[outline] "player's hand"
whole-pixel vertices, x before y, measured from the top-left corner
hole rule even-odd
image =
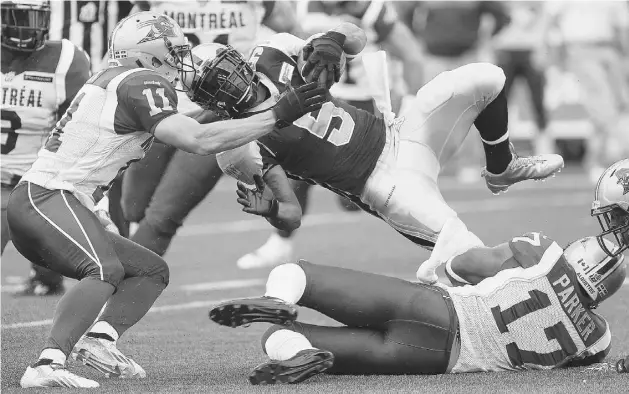
[[[326,89],[323,87],[318,87],[316,82],[303,85],[294,89],[290,88],[282,95],[277,103],[272,109],[276,118],[276,127],[283,128],[288,126],[301,117],[306,114],[320,109],[327,99],[326,94]]]
[[[342,62],[344,52],[343,47],[346,37],[340,33],[330,31],[314,39],[304,46],[302,54],[305,64],[301,72],[306,82],[313,82],[318,81],[324,83],[328,90],[334,83],[339,81],[341,76]],[[321,81],[320,76],[324,70],[327,72],[326,81]]]
[[[239,181],[237,183],[237,193],[238,197],[237,202],[243,206],[243,211],[247,213],[268,217],[273,217],[277,215],[278,207],[278,203],[272,193],[265,193],[265,183],[260,175],[256,174],[253,178],[256,185],[256,189],[248,189],[245,184]]]

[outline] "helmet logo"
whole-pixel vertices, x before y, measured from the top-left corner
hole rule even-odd
[[[138,44],[167,37],[177,37],[174,30],[175,26],[167,17],[163,16],[158,16],[160,17],[139,23],[138,23],[137,27],[140,28],[150,26],[151,28],[147,35],[136,44]]]
[[[617,184],[621,185],[623,188],[623,195],[629,193],[629,168],[620,168],[614,172],[614,177],[615,175],[618,179]]]

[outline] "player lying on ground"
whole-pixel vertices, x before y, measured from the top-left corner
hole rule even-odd
[[[242,188],[240,201],[245,211],[265,216],[275,227],[290,230],[300,226],[301,210],[286,176],[316,183],[349,198],[363,209],[381,218],[402,234],[420,245],[433,250],[424,274],[428,278],[435,276],[433,267],[466,250],[482,243],[465,225],[445,202],[438,187],[437,180],[442,165],[456,152],[473,124],[478,128],[485,147],[487,166],[482,172],[491,191],[497,193],[520,181],[547,178],[563,168],[563,159],[557,155],[518,157],[509,141],[507,127],[507,104],[503,89],[505,78],[501,68],[477,62],[440,75],[420,89],[410,110],[394,121],[393,116],[378,117],[332,98],[318,111],[305,115],[288,126],[258,139],[259,150],[258,161],[249,154],[254,149],[250,146],[217,156],[225,172],[237,178],[250,178],[263,165],[263,179],[269,189],[266,194]],[[203,59],[190,91],[190,98],[203,107],[236,118],[246,117],[274,106],[277,96],[291,87],[302,86],[311,75],[308,71],[311,58],[325,59],[329,62],[328,86],[337,79],[346,57],[344,50],[351,54],[359,52],[365,44],[364,31],[346,22],[332,31],[312,39],[310,44],[288,34],[279,34],[254,49],[250,61],[256,71],[253,76],[251,67],[234,49],[216,44],[195,47],[194,55]]]
[[[210,154],[245,144],[271,131],[279,124],[290,123],[304,114],[320,107],[325,99],[324,90],[312,84],[285,94],[274,108],[246,119],[202,125],[195,120],[177,112],[177,98],[174,87],[184,74],[193,71],[189,47],[181,29],[170,17],[153,12],[141,12],[123,19],[112,32],[110,43],[111,66],[91,78],[80,90],[61,120],[56,125],[34,163],[10,195],[7,210],[8,225],[16,249],[30,261],[80,281],[59,301],[49,336],[37,362],[28,367],[20,382],[23,387],[57,386],[72,387],[97,387],[98,383],[71,373],[65,369],[66,358],[72,351],[75,358],[110,376],[143,377],[147,374],[137,363],[123,355],[116,347],[116,342],[123,333],[141,319],[168,284],[169,271],[165,261],[154,253],[114,233],[107,231],[92,210],[116,177],[131,162],[140,160],[155,138],[191,153]]]
[[[324,371],[335,374],[432,374],[540,369],[587,365],[602,361],[611,349],[611,334],[607,321],[592,311],[598,304],[613,295],[625,280],[626,268],[623,254],[610,258],[600,246],[594,236],[576,241],[563,250],[554,242],[544,242],[537,246],[516,237],[511,242],[512,258],[518,267],[505,270],[473,286],[451,287],[420,284],[389,277],[334,267],[320,266],[303,261],[278,266],[269,274],[264,297],[227,301],[210,310],[210,318],[219,324],[234,327],[255,322],[275,323],[262,337],[262,347],[271,360],[256,367],[248,378],[252,384],[297,383]],[[313,325],[297,322],[297,305],[314,309],[343,324],[339,327]],[[598,285],[599,292],[594,296],[587,290],[592,283],[579,274],[584,266],[590,268],[605,278]],[[605,247],[611,251],[617,250],[612,242],[605,240]]]
[[[615,163],[605,170],[598,181],[595,191],[595,200],[592,205],[591,215],[597,218],[603,231],[597,237],[600,247],[611,257],[617,257],[629,248],[629,159],[624,159]],[[504,269],[518,266],[512,255],[512,243],[507,243],[492,247],[483,247],[473,248],[462,254],[451,259],[446,262],[446,273],[452,283],[461,284],[476,284]],[[537,233],[532,233],[524,237],[515,239],[537,246],[551,242],[548,238]],[[586,288],[595,295],[598,283],[604,279],[594,272],[590,272],[583,267],[582,275],[592,281],[592,286]],[[614,241],[619,247],[613,252],[605,247],[604,239],[607,237]]]

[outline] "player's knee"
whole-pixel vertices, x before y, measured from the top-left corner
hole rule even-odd
[[[150,277],[159,282],[163,283],[164,287],[168,287],[170,277],[170,273],[169,268],[166,262],[162,258],[161,261],[156,267],[154,271],[150,276]]]
[[[464,66],[459,69],[467,83],[470,83],[472,88],[483,97],[495,98],[502,90],[506,81],[506,77],[503,70],[499,67],[490,63],[473,63]]]
[[[106,282],[116,287],[121,283],[125,276],[125,269],[119,261],[113,261],[111,262],[101,262],[100,264],[90,263],[80,272],[79,277],[81,279],[88,277]]]

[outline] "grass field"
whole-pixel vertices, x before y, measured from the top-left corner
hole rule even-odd
[[[219,327],[208,320],[209,307],[224,299],[261,294],[268,270],[239,271],[235,266],[236,259],[265,241],[271,230],[266,221],[239,212],[232,183],[224,182],[193,214],[179,234],[166,257],[171,269],[171,283],[149,314],[120,341],[120,349],[146,368],[149,377],[143,381],[108,380],[86,367],[70,362],[72,370],[101,382],[99,392],[152,393],[197,392],[233,393],[250,392],[316,393],[367,392],[489,393],[504,392],[551,393],[589,392],[612,393],[629,392],[629,375],[606,370],[592,371],[573,369],[542,372],[475,374],[440,376],[352,377],[319,376],[297,386],[274,386],[261,388],[250,386],[246,378],[250,369],[265,359],[260,349],[259,338],[266,325],[235,329]],[[567,172],[548,182],[515,186],[506,195],[492,196],[482,185],[462,186],[447,178],[441,183],[445,196],[472,230],[488,244],[494,244],[527,231],[541,230],[564,245],[573,239],[598,232],[598,224],[589,215],[592,187],[581,174]],[[363,213],[346,213],[340,210],[334,195],[321,189],[313,190],[312,208],[296,238],[297,256],[318,263],[347,267],[412,279],[418,264],[429,255],[398,235],[382,222]],[[57,298],[15,298],[10,294],[19,278],[28,274],[27,262],[10,246],[2,260],[2,393],[18,392],[20,378],[27,364],[35,360],[47,331]],[[599,309],[611,324],[614,346],[608,361],[613,362],[629,352],[629,285],[625,284],[617,296]],[[303,309],[300,317],[309,322],[327,322],[326,317]]]

